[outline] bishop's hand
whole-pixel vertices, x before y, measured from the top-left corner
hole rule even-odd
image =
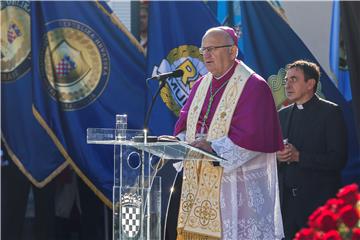
[[[190,144],[190,145],[198,148],[211,153],[215,153],[211,147],[211,143],[210,142],[205,140],[206,139],[197,139]]]

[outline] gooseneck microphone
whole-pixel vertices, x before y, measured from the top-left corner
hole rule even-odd
[[[146,81],[151,80],[155,80],[160,81],[159,87],[153,96],[148,110],[145,118],[144,125],[144,129],[148,129],[148,126],[149,120],[153,106],[155,102],[156,97],[159,95],[161,89],[165,86],[167,78],[172,77],[174,78],[183,76],[184,72],[184,71],[180,69],[177,69],[171,72],[163,73],[160,74],[147,79]]]
[[[161,80],[171,77],[175,77],[175,78],[183,76],[184,72],[184,71],[180,69],[176,69],[175,71],[164,73],[159,74],[151,77],[147,79],[146,80],[146,81],[151,80]]]

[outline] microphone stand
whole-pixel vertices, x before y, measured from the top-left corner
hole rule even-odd
[[[169,77],[164,78],[166,79],[161,79],[162,78],[159,79],[160,81],[161,82],[159,87],[154,95],[153,95],[151,103],[146,114],[145,120],[144,123],[144,129],[148,129],[148,125],[150,116],[156,99],[159,94],[161,90],[165,85],[166,84],[166,80]]]
[[[160,84],[157,90],[154,95],[153,94],[152,100],[148,109],[146,115],[144,122],[144,129],[148,130],[148,126],[150,117],[155,101],[159,94],[161,90],[165,85],[168,77],[159,78]],[[147,194],[146,199],[147,199],[144,204],[144,210],[143,208],[144,213],[147,207],[148,211],[150,206],[148,203],[150,196],[150,192],[152,188],[153,182],[157,174],[158,168],[156,166],[155,173],[151,179],[149,179],[149,183],[148,188],[149,186],[149,191]],[[149,222],[148,224],[150,224]]]
[[[144,123],[144,129],[148,129],[149,120],[155,101],[161,90],[165,85],[167,80],[170,76],[163,76],[159,78],[160,84],[157,90],[153,96],[152,99],[151,103],[146,114],[145,120]],[[169,197],[167,206],[165,219],[164,226],[163,235],[163,239],[165,239],[166,235],[166,230],[168,214],[169,209],[170,205],[170,201],[172,196],[172,192],[171,192]],[[172,184],[172,189],[173,189],[179,173],[178,170]],[[178,74],[176,77],[182,76],[183,74],[182,70],[181,72],[178,72]],[[153,178],[155,177],[157,173],[156,173]],[[153,179],[152,179],[151,184],[152,186],[152,183]]]

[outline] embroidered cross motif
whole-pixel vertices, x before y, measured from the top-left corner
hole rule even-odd
[[[217,215],[216,211],[215,211],[210,202],[211,201],[203,201],[201,205],[201,206],[195,208],[195,212],[194,213],[196,217],[200,218],[200,224],[204,226],[208,225],[210,221],[215,219]]]
[[[186,199],[183,204],[182,207],[183,211],[186,212],[190,212],[191,209],[193,205],[194,199],[194,195],[191,193],[189,193],[186,198]]]

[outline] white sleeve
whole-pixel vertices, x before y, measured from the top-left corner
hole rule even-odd
[[[242,166],[243,164],[261,154],[261,152],[259,152],[248,150],[239,146],[232,142],[232,141],[229,137],[225,136],[211,142],[211,146],[213,150],[217,153],[217,155],[227,160],[229,161],[227,161],[221,162],[220,164],[224,169],[224,173],[228,173]]]
[[[185,129],[184,131],[183,131],[176,135],[176,137],[180,139],[180,141],[185,141],[186,133]]]

